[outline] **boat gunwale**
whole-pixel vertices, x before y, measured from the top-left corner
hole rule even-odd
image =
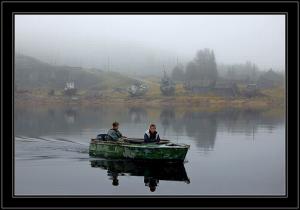
[[[145,149],[143,148],[154,149],[165,149],[163,148],[172,149],[189,149],[190,147],[190,145],[184,144],[179,144],[175,146],[169,146],[165,144],[148,143],[142,144],[137,144],[125,142],[121,142],[105,141],[97,141],[97,139],[91,139],[93,140],[89,143],[92,144],[110,145],[118,145],[124,147],[136,148],[140,148]]]

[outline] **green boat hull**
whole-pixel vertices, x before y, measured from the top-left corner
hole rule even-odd
[[[147,144],[133,144],[113,142],[103,141],[93,141],[90,143],[89,152],[90,156],[96,157],[100,157],[110,159],[123,159],[146,160],[156,160],[177,161],[184,161],[186,155],[190,145],[162,144],[149,143]]]

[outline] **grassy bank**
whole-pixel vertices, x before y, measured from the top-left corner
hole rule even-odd
[[[151,107],[169,105],[194,106],[213,109],[216,109],[224,107],[247,108],[251,108],[284,107],[284,89],[281,87],[261,90],[262,96],[250,98],[242,97],[223,97],[210,94],[193,94],[187,93],[181,85],[176,85],[176,94],[173,96],[165,96],[161,95],[158,83],[149,81],[148,84],[151,87],[144,97],[130,97],[125,93],[121,93],[109,90],[102,91],[100,96],[90,96],[89,91],[83,90],[79,91],[77,95],[73,98],[64,96],[61,91],[56,91],[52,97],[48,95],[49,90],[43,89],[34,90],[24,93],[15,93],[15,104],[20,105],[43,105],[48,104],[53,105],[76,104],[84,106],[91,105],[108,104],[119,104],[139,106],[147,106]]]

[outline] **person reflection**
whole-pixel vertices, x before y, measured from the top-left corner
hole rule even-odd
[[[112,180],[112,185],[114,186],[118,186],[119,185],[118,174],[117,172],[109,171],[108,169],[108,176],[110,176],[110,178],[108,179]]]
[[[157,186],[159,182],[159,180],[151,177],[144,177],[144,182],[146,187],[147,185],[152,193],[153,192],[155,191]]]

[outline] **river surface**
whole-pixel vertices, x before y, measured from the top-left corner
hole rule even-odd
[[[285,195],[285,115],[277,111],[269,110],[249,110],[227,109],[216,111],[205,111],[190,107],[166,107],[150,108],[115,106],[81,107],[71,106],[67,107],[15,107],[15,195],[166,195]],[[183,164],[149,164],[135,163],[128,161],[111,161],[89,157],[88,148],[90,139],[101,133],[106,133],[113,121],[118,121],[120,125],[120,131],[127,137],[142,137],[149,123],[155,123],[162,139],[169,139],[176,143],[183,143],[191,145]]]

